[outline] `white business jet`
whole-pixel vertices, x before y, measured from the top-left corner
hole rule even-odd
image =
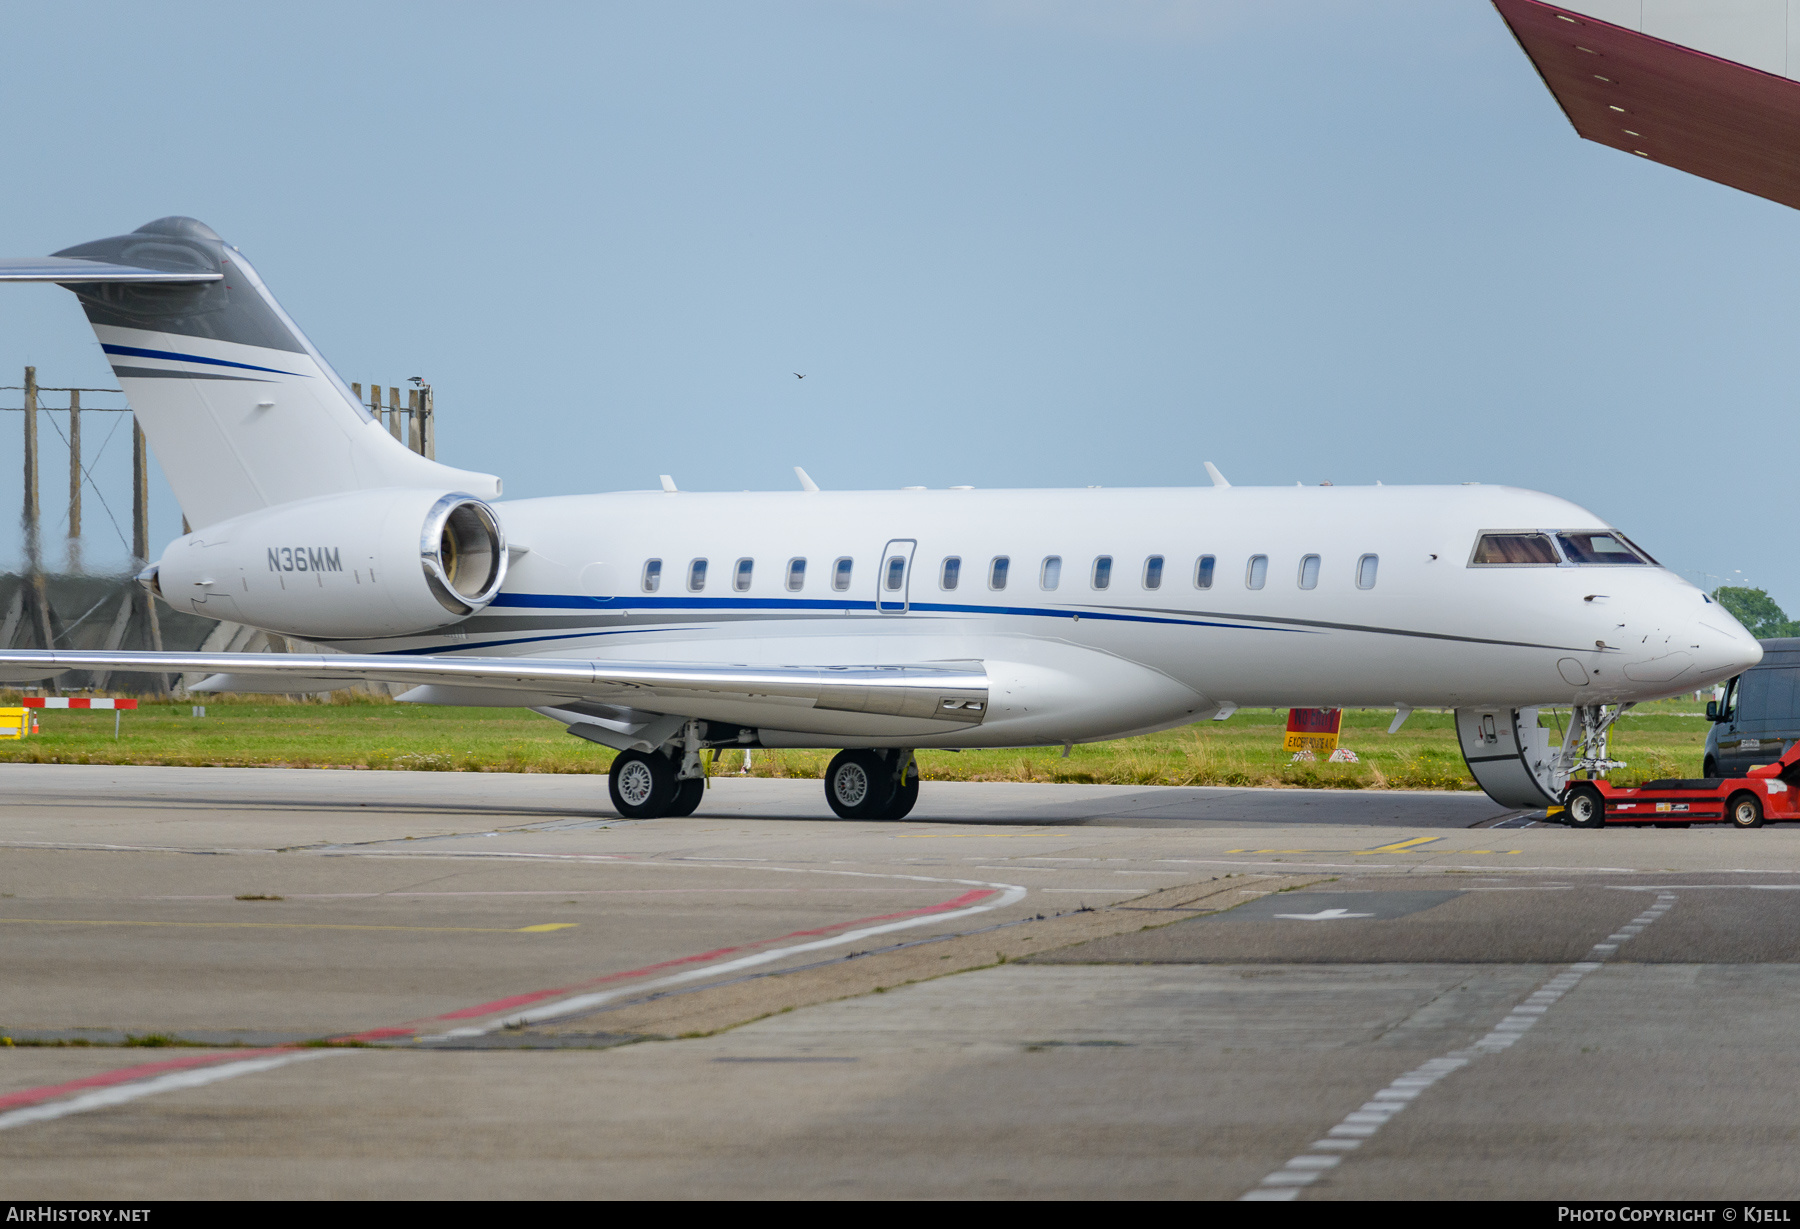
[[[408,450],[363,408],[235,249],[198,220],[174,216],[46,258],[0,261],[0,280],[60,282],[78,297],[194,532],[175,540],[139,579],[173,608],[303,639],[321,651],[280,654],[0,651],[2,677],[19,682],[87,668],[209,673],[197,690],[303,692],[368,680],[411,684],[402,701],[527,707],[615,750],[611,800],[631,818],[691,814],[705,789],[702,751],[718,747],[833,748],[825,798],[840,817],[900,818],[918,797],[917,748],[1048,746],[1114,739],[1261,707],[1397,706],[1451,708],[1472,774],[1502,806],[1541,807],[1557,801],[1571,772],[1606,770],[1606,728],[1628,705],[1723,681],[1759,661],[1760,647],[1729,614],[1592,513],[1551,495],[1499,486],[1233,488],[1209,463],[1210,488],[824,492],[800,471],[801,490],[776,493],[623,492],[500,502],[501,479],[440,464]],[[1537,717],[1550,704],[1576,710],[1559,747]]]

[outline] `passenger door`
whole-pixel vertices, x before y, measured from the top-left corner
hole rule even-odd
[[[910,570],[917,540],[897,539],[889,542],[883,550],[876,578],[877,589],[876,610],[883,614],[904,613],[909,607]]]

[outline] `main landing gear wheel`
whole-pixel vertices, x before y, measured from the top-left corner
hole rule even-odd
[[[849,819],[879,818],[893,799],[894,785],[891,766],[872,750],[846,750],[838,753],[827,766],[824,783],[827,802],[839,817]]]
[[[1592,785],[1578,784],[1569,788],[1564,800],[1566,821],[1570,826],[1589,829],[1603,827],[1606,822],[1604,797]]]
[[[909,813],[917,801],[919,784],[916,768],[907,760],[908,779],[902,782],[895,781],[896,761],[872,750],[845,750],[834,757],[825,773],[825,790],[828,803],[841,818],[897,820]],[[894,751],[889,756],[908,756],[906,751]]]
[[[1759,797],[1746,791],[1732,796],[1727,805],[1726,814],[1735,827],[1742,829],[1760,828],[1764,822],[1763,810]]]
[[[616,756],[609,775],[609,787],[612,803],[621,816],[630,819],[656,818],[671,814],[680,801],[680,784],[675,777],[675,767],[668,757],[661,754],[625,751]]]
[[[916,775],[898,788],[889,806],[881,817],[888,820],[897,820],[905,817],[913,808],[918,798],[920,782]]]
[[[665,817],[684,817],[692,815],[704,798],[706,783],[705,778],[692,778],[677,780],[677,792],[674,802],[665,813]]]

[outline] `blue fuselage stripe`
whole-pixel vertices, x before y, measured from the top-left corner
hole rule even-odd
[[[298,374],[260,366],[194,355],[110,344],[102,344],[104,353],[134,357],[162,359],[288,375]]]
[[[864,600],[723,598],[632,596],[628,598],[553,594],[501,593],[489,607],[606,611],[650,612],[691,610],[783,613],[801,611],[875,612],[878,603]],[[1212,621],[1194,617],[1170,617],[1119,613],[1089,608],[1044,608],[913,602],[909,611],[917,613],[942,613],[1041,618],[1077,618],[1112,621],[1316,634],[1309,629]]]

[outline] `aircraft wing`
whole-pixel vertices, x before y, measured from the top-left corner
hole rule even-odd
[[[194,672],[291,679],[294,691],[317,691],[368,681],[520,693],[521,706],[542,705],[544,696],[628,707],[639,711],[705,717],[714,712],[767,711],[767,724],[775,724],[782,712],[813,709],[965,724],[981,723],[987,712],[988,678],[980,663],[890,666],[763,666],[629,662],[574,659],[279,653],[273,654],[8,650],[0,653],[0,680],[22,681],[47,678],[71,670],[127,671],[168,674]]]
[[[70,258],[34,257],[30,258],[0,258],[0,282],[40,282],[64,284],[120,283],[187,283],[220,281],[224,274],[211,271],[176,272]]]

